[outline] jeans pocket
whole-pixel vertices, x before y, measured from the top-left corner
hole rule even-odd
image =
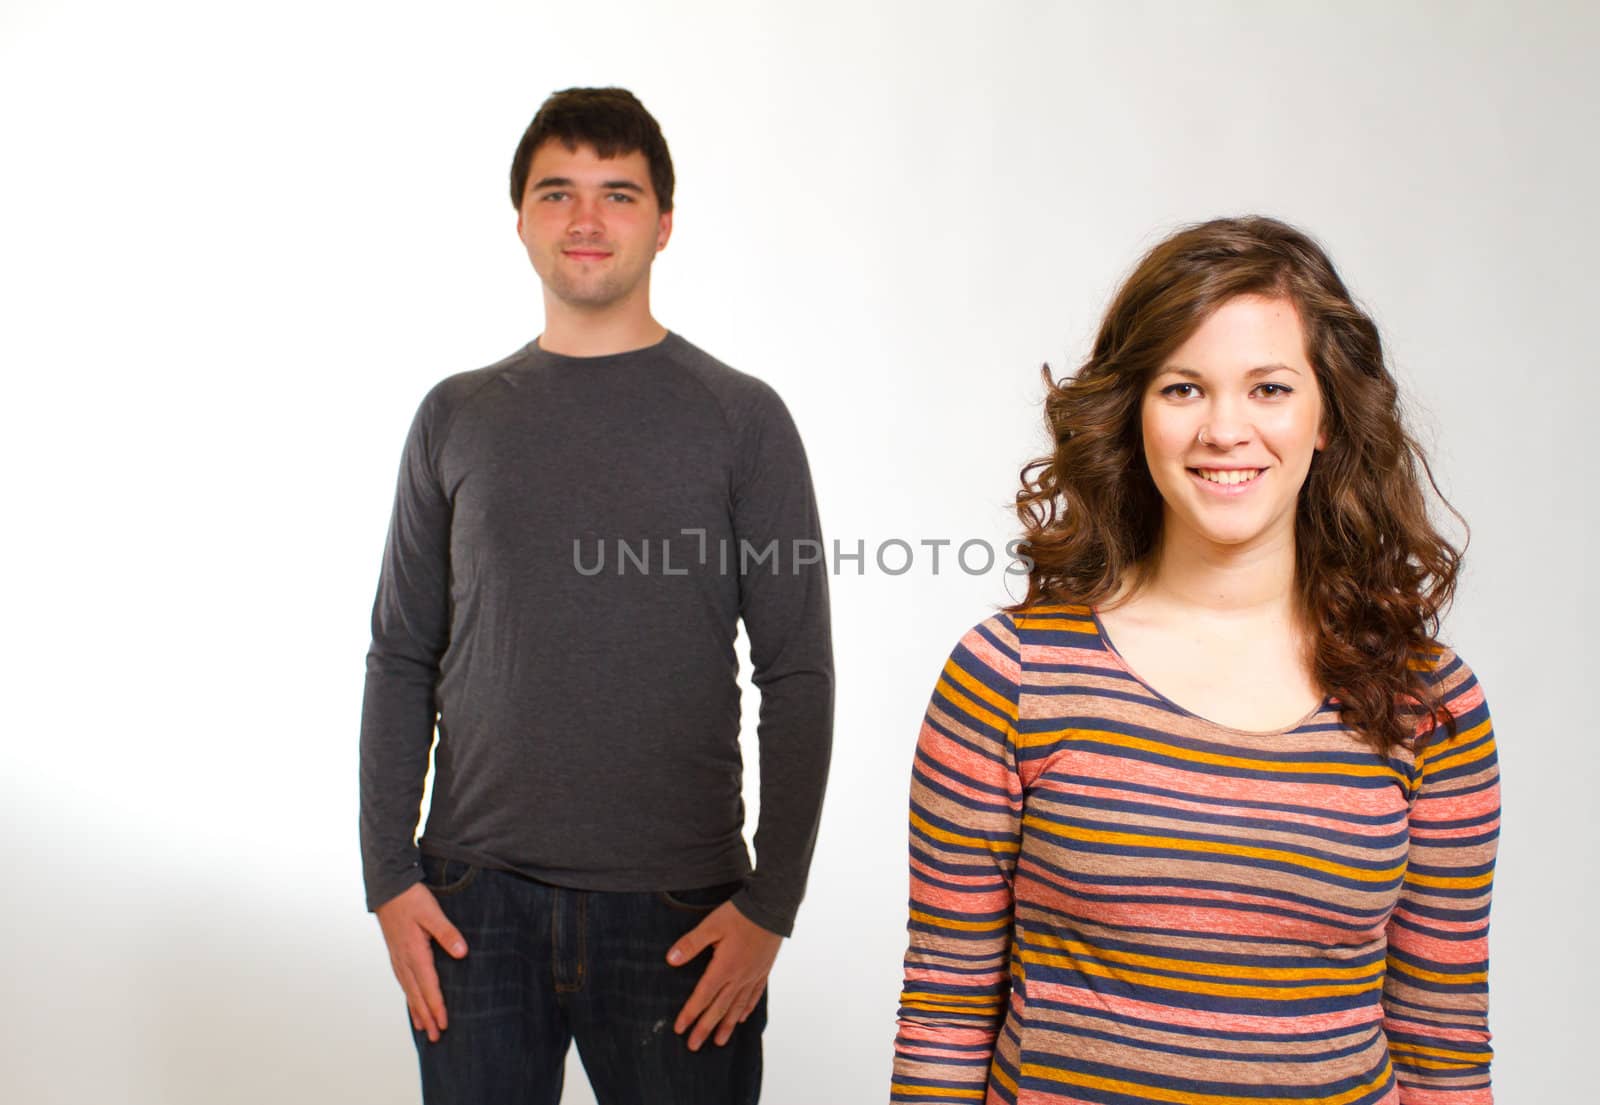
[[[450,859],[423,854],[420,861],[424,876],[423,882],[427,889],[437,897],[456,894],[468,888],[476,879],[481,868],[460,860]]]
[[[658,896],[663,903],[675,909],[703,913],[708,913],[731,898],[743,885],[742,880],[708,887],[659,891]]]

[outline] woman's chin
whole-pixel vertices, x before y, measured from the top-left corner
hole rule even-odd
[[[1220,518],[1203,516],[1187,518],[1178,524],[1188,540],[1198,544],[1234,551],[1257,547],[1272,540],[1274,527],[1260,519],[1240,517]]]

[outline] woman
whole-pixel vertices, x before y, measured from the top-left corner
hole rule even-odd
[[[918,742],[911,803],[911,913],[892,1098],[899,1102],[1489,1103],[1486,973],[1488,906],[1499,814],[1495,745],[1483,696],[1469,668],[1434,637],[1461,559],[1428,521],[1424,458],[1402,427],[1377,333],[1314,241],[1273,219],[1218,220],[1182,231],[1151,250],[1116,296],[1082,371],[1048,393],[1054,453],[1026,467],[1018,501],[1031,567],[1027,600],[967,632],[943,671]]]

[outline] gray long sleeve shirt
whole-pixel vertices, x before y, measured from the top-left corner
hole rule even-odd
[[[802,444],[786,409],[772,389],[671,334],[655,346],[610,356],[575,359],[528,346],[493,366],[447,378],[426,395],[407,437],[374,610],[361,728],[361,841],[369,910],[421,879],[413,837],[436,725],[435,781],[422,850],[585,890],[649,890],[698,887],[744,879],[734,904],[754,922],[787,936],[802,895],[816,834],[830,751],[833,683],[826,577],[817,515]],[[744,845],[735,635],[741,618],[748,634],[759,713],[761,804],[754,871]]]

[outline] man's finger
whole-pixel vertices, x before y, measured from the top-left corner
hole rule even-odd
[[[439,1031],[444,1031],[448,1028],[446,1008],[437,979],[430,970],[428,978],[419,980],[424,1003]]]
[[[697,1022],[688,1040],[688,1046],[691,1051],[697,1051],[712,1033],[718,1024],[726,1015],[731,1005],[731,987],[724,987],[706,1009]]]
[[[437,1042],[439,1029],[423,997],[419,983],[411,967],[408,963],[401,981],[413,1019],[418,1029],[425,1032],[431,1042]]]
[[[667,960],[672,966],[679,966],[692,960],[706,948],[721,938],[720,927],[712,924],[712,918],[708,917],[678,939],[668,951]]]
[[[703,974],[674,1021],[674,1032],[681,1035],[691,1027],[728,982],[715,972],[715,962]]]
[[[448,1028],[446,1009],[434,964],[431,946],[424,942],[412,957],[410,966],[417,986],[420,999],[441,1032]]]
[[[747,1003],[747,990],[741,990],[733,998],[728,1007],[727,1011],[715,1029],[714,1038],[716,1044],[720,1047],[727,1044],[737,1026],[742,1020],[740,1013]]]
[[[415,1003],[408,1002],[408,1009],[410,1010],[413,1022],[417,1030],[425,1033],[432,1042],[437,1042],[438,1032],[430,1017],[419,1002]]]
[[[743,1003],[737,1019],[739,1023],[744,1023],[754,1011],[760,1000],[765,988],[765,982],[750,990]]]

